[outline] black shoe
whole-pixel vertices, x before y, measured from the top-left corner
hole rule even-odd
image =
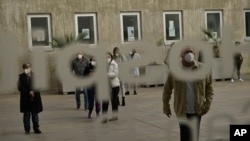
[[[30,131],[25,131],[25,134],[28,135],[30,134]]]
[[[137,95],[137,93],[138,92],[134,91],[134,95]]]
[[[77,110],[81,109],[80,108],[80,105],[77,105]]]
[[[129,95],[130,93],[131,92],[127,91],[126,90],[125,95]]]
[[[125,106],[125,97],[122,97],[122,106]]]
[[[42,132],[41,133],[40,129],[35,129],[34,132],[36,134],[41,134]]]
[[[102,123],[107,123],[108,121],[107,117],[106,119],[105,117],[102,121]]]

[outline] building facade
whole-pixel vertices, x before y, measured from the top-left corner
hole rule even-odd
[[[228,25],[234,28],[233,36],[234,40],[240,41],[244,44],[250,41],[250,0],[53,0],[0,0],[0,25],[1,29],[12,33],[18,38],[19,47],[29,52],[34,48],[41,47],[51,51],[47,54],[53,54],[50,43],[53,37],[60,37],[72,34],[76,36],[80,33],[88,33],[84,39],[86,43],[95,45],[102,41],[108,43],[110,47],[119,46],[128,42],[136,42],[140,40],[146,40],[154,42],[163,39],[165,45],[180,41],[185,38],[197,38],[204,39],[205,37],[201,29],[203,28],[212,29],[214,37],[223,38],[223,26]],[[250,73],[250,58],[248,53],[244,53],[244,62],[242,68],[243,73]],[[59,90],[54,72],[51,80],[51,90]],[[53,58],[52,56],[50,66],[53,71]],[[29,57],[24,56],[20,63]]]

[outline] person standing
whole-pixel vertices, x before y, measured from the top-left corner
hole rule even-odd
[[[177,79],[170,73],[165,84],[163,91],[163,111],[170,119],[171,113],[170,104],[169,104],[171,97],[172,93],[174,93],[174,109],[176,116],[179,120],[180,132],[180,141],[191,141],[195,140],[194,137],[198,141],[201,118],[204,115],[209,111],[212,101],[214,93],[213,91],[211,75],[206,76],[204,79],[191,81],[185,81]],[[182,50],[181,56],[182,60],[181,62],[182,68],[186,71],[190,71],[194,72],[202,67],[202,64],[194,59],[195,53],[193,47],[188,47]],[[195,137],[192,136],[192,132],[188,126],[181,121],[182,119],[186,121],[191,124],[191,120],[195,120],[195,124],[192,124],[197,130],[194,130],[197,136]]]
[[[129,52],[131,60],[135,60],[140,59],[140,54],[136,52],[136,51],[134,48],[133,50]],[[132,76],[135,77],[139,77],[140,75],[139,67],[138,66],[134,66],[132,69]],[[135,83],[133,83],[134,95],[137,95],[137,84]],[[130,84],[127,85],[127,89],[128,91],[124,94],[129,95],[130,92],[129,91]]]
[[[113,50],[113,54],[114,60],[118,65],[118,66],[122,64],[120,63],[127,61],[126,57],[124,57],[126,56],[120,53],[120,49],[117,47],[116,46]],[[122,106],[125,106],[125,89],[123,81],[120,81],[120,86],[122,97]],[[118,97],[118,105],[120,105],[119,96]]]
[[[113,121],[118,120],[118,103],[117,98],[119,93],[120,87],[120,81],[118,77],[119,73],[119,71],[118,64],[113,60],[113,56],[109,51],[107,54],[108,71],[108,75],[109,81],[111,88],[111,96],[112,114],[113,114],[111,119],[109,119],[109,121]],[[102,114],[105,116],[103,120],[103,123],[106,123],[108,120],[107,115],[109,103],[108,99],[107,101],[103,101],[102,110]]]
[[[234,60],[234,68],[233,73],[231,78],[231,82],[234,82],[234,75],[235,69],[237,72],[237,76],[239,81],[244,81],[241,77],[240,68],[241,70],[241,65],[243,61],[243,55],[242,57],[241,53],[237,53],[236,55],[235,53]],[[236,47],[240,45],[240,42],[238,41],[235,42]]]
[[[40,93],[39,91],[34,89],[33,86],[32,76],[33,74],[31,69],[31,65],[30,63],[26,63],[22,65],[24,72],[20,74],[19,73],[18,85],[18,89],[20,92],[20,112],[23,113],[23,122],[24,126],[25,134],[29,134],[30,132],[30,118],[32,118],[33,126],[34,133],[39,134],[41,133],[41,130],[39,128],[39,118],[38,113],[39,113],[43,111],[43,107],[41,98]]]
[[[71,68],[74,75],[78,77],[82,77],[86,75],[85,72],[87,71],[85,70],[88,66],[88,60],[84,57],[82,52],[78,52],[77,56],[78,57],[74,59],[71,64]],[[88,108],[88,96],[86,88],[81,89],[83,88],[79,86],[77,86],[76,89],[75,93],[77,109],[79,110],[81,105],[81,101],[80,96],[82,90],[83,90],[84,98],[84,109],[87,110]]]
[[[100,110],[100,103],[97,99],[96,91],[96,87],[93,83],[93,85],[87,89],[88,94],[89,108],[88,117],[89,119],[92,118],[92,113],[94,106],[95,103],[95,108],[97,117],[99,116]],[[92,76],[94,72],[96,65],[96,61],[93,57],[91,58],[90,59],[90,60],[86,74],[89,76]]]

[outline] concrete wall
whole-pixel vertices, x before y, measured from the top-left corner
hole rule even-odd
[[[141,16],[141,35],[142,39],[155,42],[164,36],[163,23],[163,11],[176,11],[181,10],[183,19],[183,38],[196,37],[203,38],[204,36],[201,31],[201,27],[205,27],[205,10],[223,10],[223,23],[228,24],[233,26],[235,30],[233,39],[242,41],[244,44],[244,23],[243,10],[250,9],[250,0],[52,0],[0,0],[0,24],[1,30],[6,30],[12,32],[17,36],[20,47],[28,51],[28,37],[27,14],[51,14],[51,20],[52,36],[59,36],[71,33],[75,34],[75,27],[74,14],[79,13],[90,13],[95,12],[97,15],[97,30],[98,42],[104,41],[109,43],[111,47],[121,45],[120,16],[120,12],[127,12],[131,11],[136,12],[140,12]],[[245,60],[243,65],[242,72],[246,73],[250,72],[250,58],[248,54],[244,54]],[[56,81],[52,80],[51,90],[56,90],[58,89]],[[51,64],[53,71],[53,60]],[[50,74],[54,76],[56,74]]]

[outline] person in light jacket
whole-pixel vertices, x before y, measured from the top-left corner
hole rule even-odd
[[[111,94],[110,99],[111,97],[112,113],[113,115],[111,119],[109,119],[109,121],[113,121],[118,120],[118,102],[117,98],[119,93],[120,87],[120,81],[118,77],[119,73],[118,65],[113,59],[113,57],[111,53],[109,51],[107,54],[108,71],[108,75],[109,81],[111,88]],[[105,114],[104,120],[103,118],[103,123],[106,123],[108,120],[106,116],[107,114],[109,102],[107,101],[103,101],[102,108],[102,112],[104,116]]]

